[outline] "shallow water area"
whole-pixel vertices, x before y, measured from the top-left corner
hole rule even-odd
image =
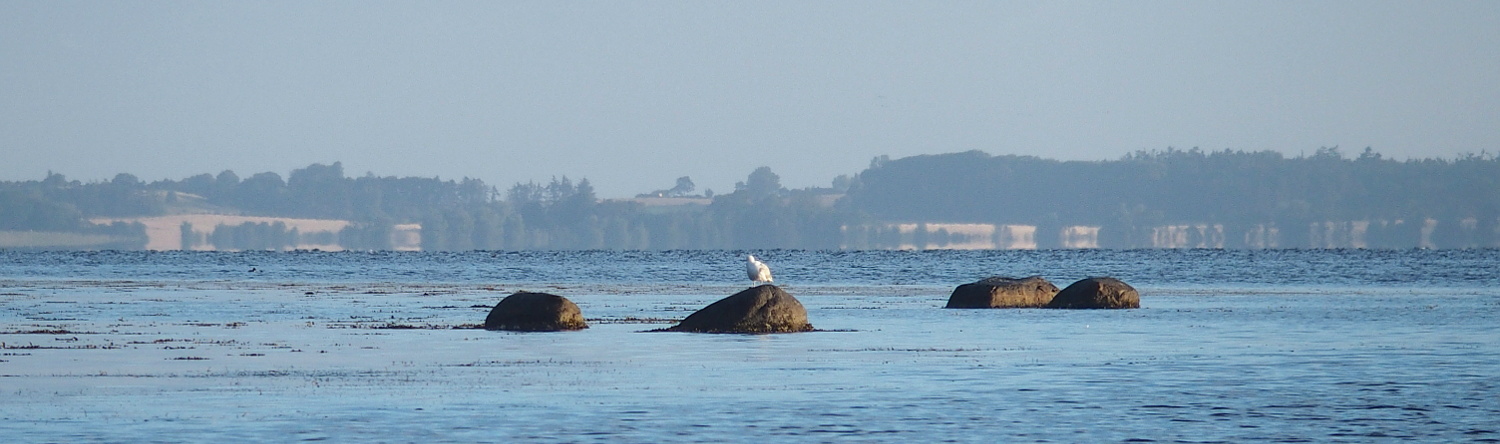
[[[648,333],[749,285],[733,272],[708,276],[712,268],[737,266],[736,252],[350,255],[294,253],[175,255],[0,254],[0,391],[0,433],[36,442],[259,440],[550,442],[857,441],[1245,442],[1413,440],[1417,441],[1500,441],[1500,333],[1500,299],[1495,252],[1436,255],[1414,250],[1408,256],[1362,252],[1300,252],[1276,259],[1209,252],[858,253],[756,252],[778,271],[778,284],[801,300],[818,332],[775,335]],[[1091,273],[1121,275],[1143,292],[1141,310],[950,310],[941,308],[953,286],[995,273],[1042,274],[1061,286]],[[592,328],[560,333],[493,332],[474,328],[499,298],[522,289],[562,294],[580,305]],[[1142,259],[1150,269],[1181,262],[1201,271],[1127,275],[1117,270]],[[1427,277],[1396,284],[1371,278],[1401,273]],[[72,275],[37,273],[38,263],[62,264]],[[1294,276],[1304,280],[1280,285],[1264,276]]]

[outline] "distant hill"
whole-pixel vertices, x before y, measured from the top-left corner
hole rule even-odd
[[[1110,248],[1176,247],[1175,237],[1201,237],[1215,242],[1182,242],[1197,246],[1244,248],[1374,247],[1381,248],[1439,247],[1452,248],[1500,246],[1500,161],[1493,155],[1472,155],[1453,160],[1393,161],[1369,150],[1354,158],[1346,158],[1335,149],[1321,149],[1314,156],[1287,158],[1276,152],[1173,150],[1135,153],[1117,161],[1061,161],[1022,156],[992,156],[979,151],[878,160],[858,176],[858,186],[850,191],[848,205],[876,220],[1036,225],[1036,242],[1040,248],[1061,247],[1061,229],[1071,226],[1099,226],[1099,246]]]
[[[1488,153],[1451,159],[1390,160],[1368,149],[1352,159],[1329,147],[1312,155],[1289,158],[1275,152],[1176,150],[1137,152],[1113,161],[1059,161],[1026,156],[992,155],[978,151],[875,160],[862,173],[833,179],[834,188],[785,189],[770,168],[759,167],[730,193],[691,196],[691,179],[679,178],[677,187],[633,199],[600,200],[587,179],[555,178],[548,183],[516,183],[504,192],[479,180],[345,175],[339,162],[294,170],[285,180],[276,173],[258,173],[243,179],[231,171],[146,183],[125,172],[105,182],[81,183],[51,172],[41,181],[0,182],[0,249],[260,249],[457,250],[583,249],[1188,248],[1500,248],[1500,160]]]

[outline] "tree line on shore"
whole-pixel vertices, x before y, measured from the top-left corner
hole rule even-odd
[[[1491,153],[1472,154],[1453,159],[1391,160],[1369,149],[1349,159],[1336,148],[1320,148],[1314,155],[1289,158],[1275,152],[1176,150],[1134,152],[1116,161],[1057,161],[1024,156],[993,156],[977,151],[896,159],[877,158],[859,177],[860,188],[849,193],[849,204],[880,220],[950,220],[1038,226],[1038,247],[1055,247],[1057,227],[1072,225],[1099,226],[1099,246],[1118,248],[1149,247],[1149,233],[1163,226],[1206,224],[1222,226],[1226,248],[1249,248],[1246,233],[1273,228],[1277,247],[1315,247],[1319,229],[1329,223],[1361,222],[1367,246],[1386,248],[1419,247],[1424,230],[1432,247],[1500,247],[1500,161]]]
[[[1489,154],[1472,154],[1453,159],[1391,160],[1369,149],[1351,159],[1332,147],[1308,156],[1288,157],[1276,152],[1176,150],[1140,151],[1112,161],[1059,161],[1027,156],[993,156],[979,151],[875,160],[860,174],[836,178],[830,188],[785,189],[771,168],[756,168],[733,192],[699,197],[709,203],[654,207],[637,200],[598,199],[589,180],[554,179],[547,183],[516,183],[504,191],[479,180],[345,175],[341,163],[317,164],[292,171],[286,179],[269,171],[242,179],[232,171],[147,183],[125,172],[108,181],[82,183],[51,172],[41,181],[0,182],[0,231],[34,231],[106,234],[115,241],[95,248],[144,248],[145,229],[138,224],[95,225],[90,219],[143,217],[192,211],[291,218],[336,219],[353,222],[337,234],[301,232],[271,223],[216,227],[208,236],[195,236],[190,226],[183,226],[184,246],[210,244],[219,249],[285,249],[309,241],[367,250],[392,249],[392,229],[398,224],[420,224],[422,250],[892,248],[911,244],[914,235],[891,228],[900,223],[962,223],[1034,226],[1036,248],[1066,247],[1059,234],[1066,226],[1097,226],[1097,246],[1107,248],[1158,248],[1162,227],[1212,227],[1187,232],[1216,242],[1188,242],[1234,248],[1295,248],[1354,245],[1371,248],[1456,247],[1500,247],[1500,160]],[[957,233],[917,231],[917,245],[938,245]],[[693,189],[685,176],[672,189],[650,193],[682,196]]]

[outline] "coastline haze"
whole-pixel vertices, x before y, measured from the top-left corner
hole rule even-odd
[[[69,3],[0,1],[0,180],[40,180],[48,170],[89,182],[128,172],[148,181],[232,170],[244,177],[267,170],[283,175],[312,163],[342,162],[347,175],[473,177],[500,188],[558,177],[590,180],[601,197],[622,197],[671,187],[675,178],[690,175],[699,188],[726,194],[758,166],[771,166],[786,187],[828,186],[834,176],[861,172],[873,158],[979,150],[1069,160],[1106,160],[1140,149],[1277,150],[1292,156],[1333,145],[1352,155],[1368,146],[1392,158],[1452,157],[1466,153],[1496,152],[1500,142],[1500,4],[1483,2],[1129,3],[682,3],[561,4],[547,3],[351,3]]]

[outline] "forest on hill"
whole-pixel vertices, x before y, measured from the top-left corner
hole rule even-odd
[[[63,249],[140,249],[146,245],[145,227],[120,219],[198,213],[349,221],[337,233],[303,233],[271,222],[211,227],[182,226],[183,247],[227,249],[288,249],[310,242],[366,250],[393,249],[396,226],[419,224],[422,250],[621,249],[799,249],[940,248],[959,234],[933,228],[950,224],[1033,227],[1035,248],[1063,248],[1069,227],[1092,227],[1097,238],[1088,245],[1106,248],[1192,247],[1249,248],[1359,247],[1364,248],[1467,248],[1500,246],[1500,160],[1489,154],[1473,154],[1453,159],[1391,160],[1369,149],[1349,158],[1333,147],[1308,156],[1287,157],[1275,152],[1175,150],[1137,152],[1112,161],[1062,161],[1023,156],[993,156],[979,151],[875,160],[862,173],[835,178],[829,188],[785,189],[771,168],[757,168],[730,193],[696,195],[677,205],[651,205],[640,199],[598,199],[589,181],[556,178],[547,183],[517,183],[503,190],[479,180],[346,175],[340,163],[311,165],[282,176],[268,172],[241,178],[231,171],[147,183],[125,172],[108,181],[83,183],[49,171],[43,180],[0,182],[0,248]],[[693,183],[683,176],[673,188],[649,195],[689,196]]]
[[[1471,154],[1452,160],[1430,159],[1399,161],[1384,158],[1369,148],[1349,159],[1335,148],[1321,148],[1314,155],[1289,158],[1275,152],[1173,150],[1132,153],[1116,161],[1060,161],[1021,156],[991,156],[980,151],[877,160],[858,176],[859,187],[849,193],[849,206],[877,220],[943,220],[1043,226],[1099,225],[1101,247],[1143,247],[1144,232],[1163,226],[1202,224],[1225,226],[1227,247],[1243,247],[1244,236],[1235,236],[1257,227],[1274,227],[1280,233],[1280,247],[1310,247],[1314,224],[1361,222],[1368,225],[1366,236],[1372,247],[1405,248],[1417,246],[1423,228],[1434,246],[1449,248],[1500,246],[1496,231],[1500,212],[1500,161],[1492,154]]]

